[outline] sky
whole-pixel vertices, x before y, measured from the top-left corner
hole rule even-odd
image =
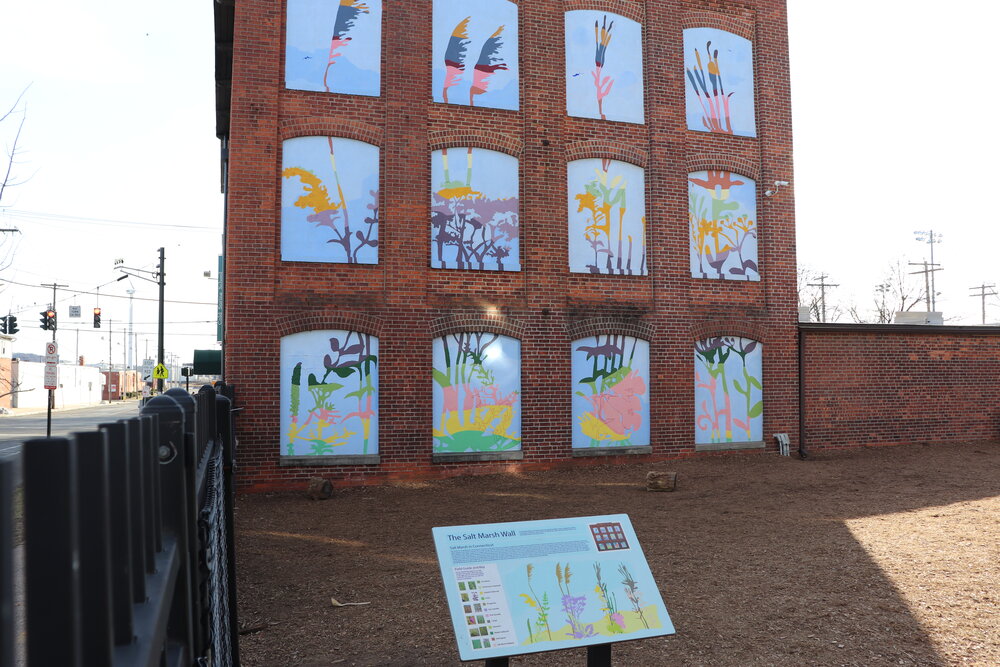
[[[220,190],[219,141],[215,138],[213,4],[210,0],[176,0],[168,5],[107,0],[94,4],[55,0],[47,3],[6,2],[0,10],[0,104],[6,111],[24,91],[16,112],[0,125],[0,142],[8,150],[22,115],[23,121],[11,186],[0,201],[0,229],[17,228],[20,232],[0,234],[0,309],[20,317],[15,352],[41,353],[51,333],[38,329],[38,312],[48,306],[53,292],[39,285],[58,283],[59,341],[63,360],[83,355],[87,363],[107,362],[109,351],[116,365],[126,359],[125,334],[130,309],[126,290],[134,289],[135,359],[156,355],[157,284],[136,278],[117,281],[116,264],[154,272],[160,246],[166,253],[166,351],[189,363],[195,349],[216,349],[217,257],[221,253],[223,200]],[[914,230],[933,230],[944,235],[935,247],[937,303],[950,324],[979,324],[981,303],[970,287],[1000,283],[1000,263],[988,242],[998,222],[989,198],[998,151],[995,27],[1000,21],[1000,4],[987,0],[955,0],[936,12],[902,0],[846,0],[824,5],[812,0],[788,0],[795,171],[777,196],[795,196],[799,267],[840,286],[827,292],[830,306],[867,308],[892,264],[929,260],[929,245],[914,240]],[[988,298],[987,322],[1000,322],[1000,298]],[[103,328],[92,328],[92,308],[102,307]],[[81,305],[81,319],[68,318],[68,305]],[[916,289],[923,277],[910,276]]]

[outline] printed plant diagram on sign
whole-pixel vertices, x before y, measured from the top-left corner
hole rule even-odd
[[[433,0],[433,54],[432,87],[435,102],[515,110],[519,108],[518,75],[518,12],[516,4],[507,0],[479,0],[470,3],[466,0]]]
[[[644,169],[640,167],[616,160],[592,158],[570,162],[567,168],[568,181],[569,253],[571,272],[629,275],[647,275]]]
[[[729,32],[711,28],[684,29],[684,64],[687,81],[686,110],[688,130],[693,130],[750,137],[756,137],[754,105],[754,90],[752,42]]]
[[[375,0],[288,0],[285,63],[285,86],[290,89],[374,96],[380,96],[382,1]]]
[[[573,448],[602,447],[648,446],[650,441],[648,386],[649,370],[649,342],[634,337],[619,335],[604,335],[574,341],[572,345],[572,375],[575,389],[573,397]]]
[[[514,157],[490,150],[457,147],[433,151],[432,158],[431,232],[431,265],[435,268],[446,268],[515,271],[520,269],[519,244],[518,160]]]
[[[360,141],[330,137],[298,137],[283,142],[283,155],[281,213],[281,258],[285,261],[378,264],[379,185],[379,148]]]
[[[433,345],[433,375],[434,453],[488,452],[519,449],[521,444],[520,427],[520,340],[488,332],[468,332],[449,335],[435,339]]]
[[[327,330],[297,333],[281,339],[281,425],[284,456],[363,455],[378,453],[378,338],[357,332],[341,330]]]
[[[691,267],[692,277],[699,278],[730,279],[755,281],[760,279],[758,271],[758,232],[756,220],[756,184],[752,179],[725,171],[713,170],[690,173],[688,179]]]
[[[763,440],[762,348],[758,341],[737,337],[714,337],[695,343],[695,376],[696,444],[739,442],[757,442]]]
[[[642,28],[640,24],[622,16],[605,12],[578,10],[565,13],[566,54],[566,87],[567,115],[635,123],[644,123],[642,41]]]

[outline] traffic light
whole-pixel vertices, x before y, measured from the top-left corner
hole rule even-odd
[[[17,316],[7,316],[7,332],[10,336],[18,333],[19,329],[17,325]]]
[[[0,318],[0,333],[4,334],[8,334],[8,317],[4,316]]]
[[[55,331],[57,327],[56,320],[56,312],[51,309],[39,312],[42,317],[40,319],[40,328],[44,330],[50,330]]]
[[[93,328],[101,328],[101,308],[95,307],[93,310]]]

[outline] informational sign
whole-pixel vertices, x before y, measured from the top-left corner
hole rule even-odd
[[[151,359],[146,359],[143,363],[142,370],[142,374],[143,380],[147,381],[151,379],[153,373],[155,362]]]
[[[153,371],[153,377],[156,379],[168,379],[169,375],[169,372],[166,366],[162,364],[157,364]]]
[[[81,318],[81,306],[77,305],[69,305],[69,318]]]
[[[46,363],[44,367],[43,384],[44,389],[49,390],[54,390],[58,388],[58,368],[57,364],[52,364]]]
[[[144,385],[142,388],[142,396],[147,399],[150,395],[150,389],[149,387]]]
[[[673,626],[627,514],[604,516],[433,528],[433,535],[461,660],[475,660],[587,646],[673,634]]]
[[[58,364],[58,344],[54,341],[50,341],[45,343],[45,363]]]

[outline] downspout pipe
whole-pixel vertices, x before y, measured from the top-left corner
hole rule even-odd
[[[802,327],[799,325],[797,338],[798,368],[798,400],[799,420],[798,439],[799,443],[798,450],[799,457],[803,460],[807,459],[809,455],[806,446],[806,420],[805,397],[805,378],[804,355],[804,333]]]

